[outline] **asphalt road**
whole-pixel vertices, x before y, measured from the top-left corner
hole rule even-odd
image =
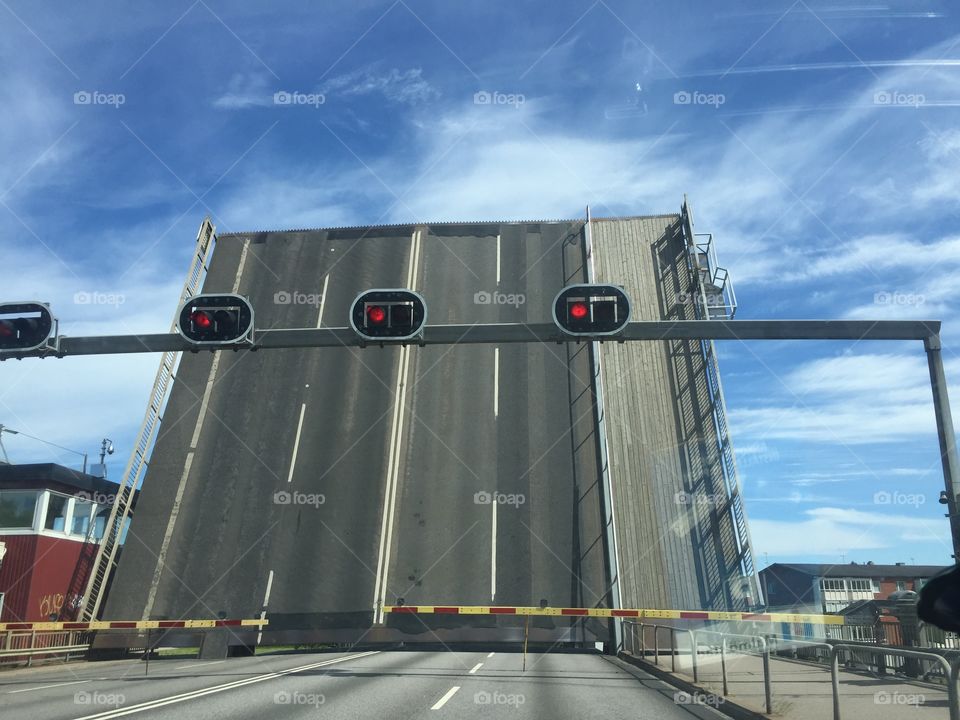
[[[255,616],[265,609],[273,626],[365,627],[378,620],[377,603],[468,604],[595,604],[604,590],[592,456],[572,433],[573,403],[588,386],[582,357],[569,373],[567,346],[530,345],[495,348],[491,346],[290,350],[184,355],[105,613],[105,618]],[[413,286],[427,297],[430,323],[549,320],[549,304],[562,285],[579,280],[579,249],[568,246],[577,226],[515,224],[350,231],[271,234],[219,241],[204,292],[239,292],[251,298],[259,328],[343,326],[354,298],[363,288]]]
[[[212,662],[173,659],[152,662],[147,676],[142,661],[74,664],[0,673],[0,701],[5,717],[28,717],[34,720],[101,719],[136,716],[155,718],[211,718],[316,717],[318,712],[333,718],[463,718],[496,716],[558,720],[594,717],[660,720],[727,717],[706,706],[677,703],[674,689],[630,666],[596,654],[529,654],[523,671],[521,654],[515,653],[408,651],[264,656]]]

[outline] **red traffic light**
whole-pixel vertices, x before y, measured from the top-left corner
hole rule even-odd
[[[233,294],[202,294],[189,298],[182,306],[178,315],[177,330],[188,342],[214,347],[218,345],[231,345],[242,342],[250,337],[253,331],[253,308],[246,298]]]
[[[399,288],[370,289],[359,294],[355,299],[350,310],[350,326],[363,340],[372,340],[379,343],[388,342],[400,342],[411,339],[420,333],[425,325],[427,312],[426,304],[420,295],[410,290]]]
[[[576,337],[597,337],[612,336],[622,332],[630,319],[630,301],[622,287],[603,284],[575,284],[562,289],[555,298],[553,308],[553,318],[556,325],[564,334]]]
[[[207,329],[211,327],[212,323],[212,318],[207,312],[198,310],[190,314],[190,322],[198,328],[203,329]]]
[[[577,302],[569,305],[569,314],[575,319],[583,319],[587,316],[589,311],[587,305],[582,302]]]

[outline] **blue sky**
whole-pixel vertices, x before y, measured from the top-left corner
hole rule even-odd
[[[107,1],[60,9],[22,1],[0,0],[0,255],[3,259],[3,297],[50,300],[67,335],[167,330],[198,225],[210,213],[220,232],[409,221],[580,218],[588,203],[596,216],[674,212],[687,192],[699,230],[712,233],[738,292],[740,318],[942,318],[948,379],[960,377],[954,296],[960,270],[960,123],[960,23],[949,3],[695,3],[559,2],[554,4],[398,2],[274,3],[269,11],[251,3],[202,0],[128,7]],[[758,562],[795,561],[949,562],[949,535],[937,497],[942,483],[925,361],[919,344],[865,343],[724,343],[720,347],[725,388]],[[159,359],[145,356],[6,363],[0,366],[0,422],[69,447],[95,452],[103,435],[117,443],[110,473],[120,477]],[[4,437],[13,461],[75,461],[21,438]],[[77,292],[123,302],[77,303]]]

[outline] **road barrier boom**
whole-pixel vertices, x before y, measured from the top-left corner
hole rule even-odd
[[[252,619],[190,620],[111,621],[68,622],[16,622],[0,623],[0,631],[37,631],[88,630],[134,629],[138,630],[187,628],[192,629],[227,627],[260,627],[268,625],[269,621],[265,619],[256,618]]]
[[[505,606],[401,606],[385,606],[384,612],[398,614],[500,615],[570,617],[681,619],[692,620],[807,623],[831,625],[844,625],[844,616],[813,614],[765,613],[647,609],[576,608]]]

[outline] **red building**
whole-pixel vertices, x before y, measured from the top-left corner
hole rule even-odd
[[[35,464],[13,465],[0,464],[0,542],[6,546],[6,553],[0,565],[0,622],[45,621],[53,618],[72,619],[82,599],[92,562],[104,531],[118,486],[107,480],[54,464]]]

